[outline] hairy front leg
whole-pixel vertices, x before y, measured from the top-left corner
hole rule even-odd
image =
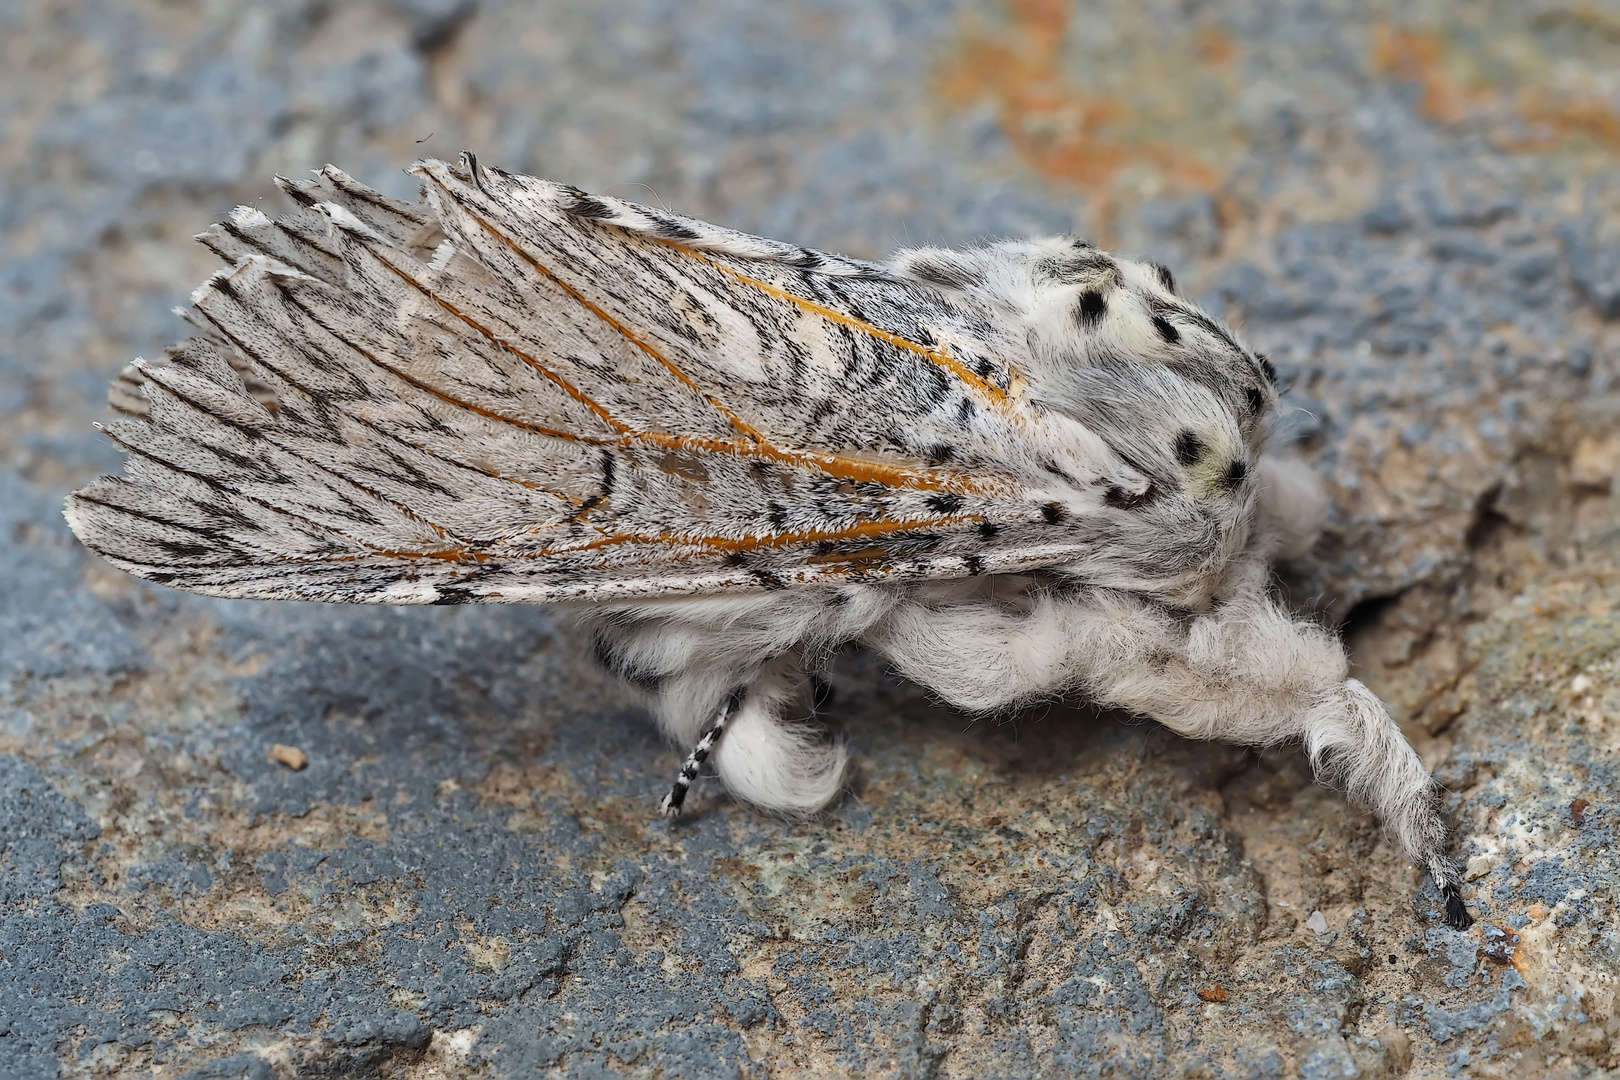
[[[1381,702],[1349,674],[1343,646],[1333,635],[1311,623],[1293,618],[1270,599],[1257,572],[1228,579],[1236,589],[1206,614],[1186,616],[1134,594],[1091,589],[1075,597],[1037,596],[1026,612],[1009,613],[986,601],[899,605],[864,636],[902,672],[964,709],[989,710],[1078,687],[1097,702],[1148,716],[1187,736],[1260,746],[1300,740],[1319,775],[1342,786],[1351,797],[1374,811],[1407,855],[1428,870],[1445,897],[1448,924],[1460,928],[1472,923],[1461,898],[1461,876],[1449,852],[1450,832],[1441,810],[1438,787]]]

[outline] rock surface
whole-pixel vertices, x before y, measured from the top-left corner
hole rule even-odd
[[[1620,322],[1620,8],[1610,5],[1104,2],[1071,8],[1060,0],[660,0],[37,3],[0,6],[0,843],[0,1076],[731,1076],[1594,1076],[1619,1065],[1615,740],[1620,737]],[[179,335],[168,310],[213,266],[186,238],[238,201],[273,209],[268,175],[337,162],[366,181],[408,196],[403,163],[469,145],[490,161],[867,258],[903,243],[1070,229],[1163,261],[1277,360],[1291,386],[1281,435],[1329,476],[1335,502],[1331,535],[1283,576],[1294,601],[1344,623],[1359,663],[1448,786],[1480,925],[1460,935],[1438,922],[1434,894],[1342,798],[1312,783],[1299,755],[1193,744],[1131,719],[1053,706],[996,725],[949,713],[855,653],[840,661],[832,716],[863,762],[853,795],[823,821],[789,825],[756,816],[701,784],[693,816],[671,828],[653,810],[679,758],[546,610],[363,610],[208,601],[136,585],[83,554],[59,520],[62,493],[119,462],[89,426],[119,365]]]

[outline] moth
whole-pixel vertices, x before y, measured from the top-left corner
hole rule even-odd
[[[1178,292],[1170,271],[1061,237],[902,251],[884,266],[747,235],[671,213],[478,164],[419,161],[420,201],[388,199],[329,166],[310,182],[277,181],[299,208],[278,220],[244,207],[199,238],[226,263],[191,296],[195,335],[154,362],[137,361],[113,384],[110,435],[128,454],[124,476],[100,478],[67,499],[66,520],[89,549],[138,578],[219,597],[397,604],[542,603],[565,605],[589,626],[599,659],[646,694],[665,734],[691,750],[663,807],[673,815],[706,760],[737,798],[774,812],[814,813],[843,789],[848,751],[805,720],[813,676],[837,646],[859,642],[955,707],[988,712],[1067,692],[1151,718],[1188,737],[1262,746],[1301,740],[1318,772],[1375,812],[1404,852],[1432,875],[1454,928],[1470,924],[1435,783],[1379,700],[1352,677],[1336,636],[1280,607],[1269,586],[1273,557],[1311,542],[1324,502],[1308,473],[1262,453],[1277,394],[1274,366]]]

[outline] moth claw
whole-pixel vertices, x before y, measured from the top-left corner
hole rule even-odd
[[[1445,915],[1444,920],[1447,926],[1456,931],[1463,931],[1472,926],[1475,920],[1468,911],[1459,886],[1453,883],[1447,883],[1441,890],[1445,905]]]

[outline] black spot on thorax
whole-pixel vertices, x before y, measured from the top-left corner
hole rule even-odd
[[[1152,324],[1159,335],[1167,344],[1178,344],[1181,339],[1181,334],[1174,325],[1161,315],[1154,315],[1151,319]]]
[[[1204,452],[1204,444],[1201,438],[1194,432],[1190,430],[1184,430],[1176,437],[1175,450],[1178,461],[1185,466],[1190,466],[1196,464]]]
[[[1235,459],[1226,471],[1221,480],[1222,487],[1228,491],[1234,491],[1243,484],[1248,474],[1248,465],[1243,459]]]
[[[1074,314],[1077,324],[1086,329],[1094,329],[1106,315],[1107,303],[1101,292],[1094,290],[1086,290],[1081,293]]]

